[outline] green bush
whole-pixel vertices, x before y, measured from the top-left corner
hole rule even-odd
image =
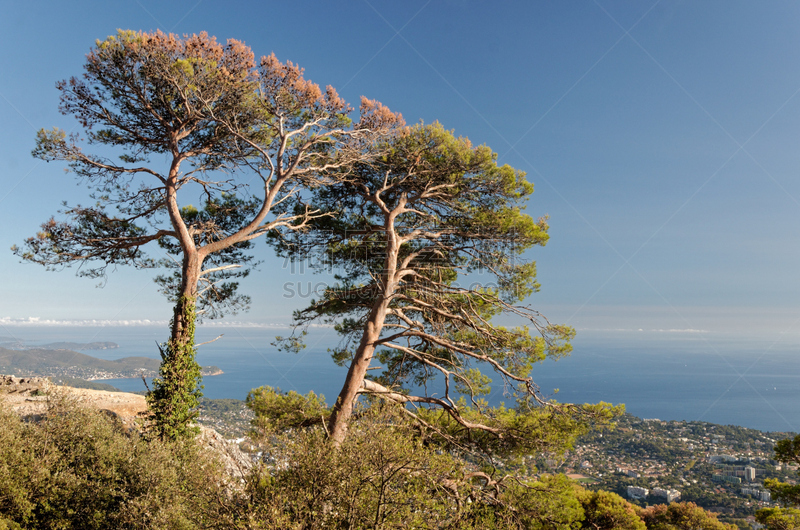
[[[800,529],[800,510],[793,508],[765,508],[757,511],[756,516],[756,520],[763,525],[769,530],[795,530]]]
[[[47,529],[179,529],[206,528],[209,521],[222,521],[225,509],[217,500],[225,487],[220,467],[191,443],[148,442],[123,432],[118,421],[101,412],[81,409],[61,400],[52,403],[44,419],[36,423],[24,423],[10,411],[0,408],[0,497],[0,528]]]
[[[459,488],[450,483],[449,477],[463,473],[462,466],[447,454],[439,454],[413,437],[395,410],[367,411],[351,426],[348,437],[340,447],[330,444],[322,427],[292,431],[272,438],[272,464],[257,468],[247,482],[249,522],[257,528],[292,528],[315,529],[352,528],[428,528],[430,524],[450,520],[457,514]]]
[[[665,505],[656,505],[640,511],[639,515],[645,521],[648,530],[736,530],[736,526],[723,523],[718,520],[716,514],[706,511],[692,502],[682,502]]]
[[[274,388],[267,386],[263,386],[250,391],[246,399],[246,406],[254,412],[255,418],[252,422],[254,427],[259,431],[266,433],[278,432],[286,429],[308,427],[326,422],[330,414],[323,395],[317,395],[312,391],[306,395],[302,395],[294,391],[282,392],[280,388]]]
[[[645,530],[646,526],[637,513],[637,508],[632,505],[615,493],[604,491],[579,490],[578,496],[584,511],[584,518],[582,528],[598,530]]]

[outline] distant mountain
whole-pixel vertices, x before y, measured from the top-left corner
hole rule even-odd
[[[25,347],[23,342],[17,339],[10,337],[0,337],[0,345],[11,348],[16,349],[21,349]]]
[[[67,349],[46,349],[42,348],[21,350],[13,350],[0,347],[0,373],[30,376],[68,377],[89,380],[146,377],[157,376],[160,361],[149,357],[127,357],[115,360],[105,360]],[[216,365],[202,368],[203,375],[218,375],[223,373]]]
[[[39,350],[43,349],[50,350],[100,350],[117,349],[120,347],[117,343],[111,342],[93,342],[87,343],[65,342],[55,342],[42,345],[29,346],[25,344],[25,341],[9,337],[0,337],[0,344],[15,349],[28,349]]]
[[[64,342],[56,342],[37,346],[36,349],[61,350],[100,350],[115,349],[119,348],[119,345],[113,342],[96,342],[86,343]]]

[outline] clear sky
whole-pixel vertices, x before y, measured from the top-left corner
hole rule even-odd
[[[62,200],[87,203],[87,193],[60,164],[39,162],[30,156],[36,130],[45,126],[76,130],[76,122],[59,114],[56,81],[81,73],[84,57],[94,42],[121,28],[186,33],[206,31],[220,40],[241,39],[259,56],[273,52],[304,67],[309,80],[334,86],[351,103],[364,94],[402,113],[409,123],[438,120],[448,128],[498,152],[500,160],[526,172],[537,188],[527,210],[532,216],[550,214],[551,242],[531,254],[538,264],[542,290],[528,301],[554,320],[585,330],[697,330],[795,335],[800,329],[800,118],[800,3],[789,1],[611,1],[485,2],[461,0],[241,2],[135,0],[130,2],[16,2],[0,1],[0,124],[0,319],[87,320],[168,320],[171,307],[156,291],[151,271],[114,270],[102,290],[70,269],[50,273],[37,265],[19,263],[8,249],[36,232],[38,225],[57,211]],[[285,297],[285,282],[318,282],[319,276],[294,276],[260,244],[266,262],[243,286],[254,299],[252,311],[234,320],[266,324],[284,322],[305,300]]]

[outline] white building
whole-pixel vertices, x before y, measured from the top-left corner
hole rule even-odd
[[[627,486],[627,494],[628,498],[635,499],[645,499],[650,491],[645,488],[634,486]]]
[[[669,503],[679,499],[682,494],[677,490],[672,489],[654,488],[651,493],[653,496],[664,497],[667,501]]]
[[[766,502],[771,502],[771,492],[763,490],[759,488],[749,488],[745,487],[740,491],[744,495],[750,495],[756,498],[761,501]]]
[[[733,462],[737,461],[737,457],[730,455],[724,455],[713,455],[709,457],[709,463],[729,462]]]

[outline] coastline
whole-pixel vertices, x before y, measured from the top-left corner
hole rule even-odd
[[[101,381],[123,379],[139,379],[143,377],[148,378],[155,377],[156,373],[149,371],[143,371],[141,373],[134,375],[123,375],[117,374],[113,376],[105,375],[101,377],[93,377],[85,379],[87,381]],[[226,374],[223,370],[215,366],[210,367],[201,367],[201,377],[211,377]],[[49,376],[53,378],[58,376]]]

